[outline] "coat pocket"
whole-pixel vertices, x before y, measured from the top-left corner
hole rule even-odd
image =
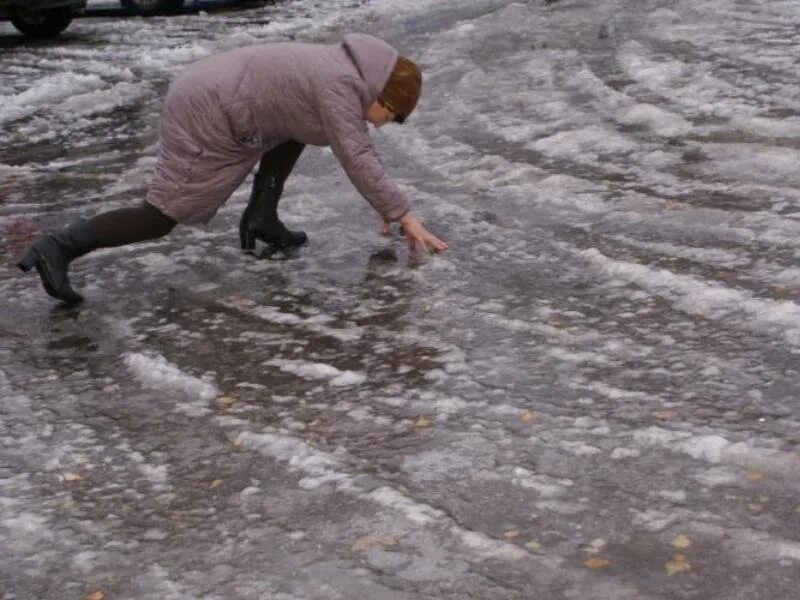
[[[205,152],[202,146],[189,138],[183,137],[178,139],[173,139],[166,143],[162,142],[162,147],[157,168],[166,179],[176,182],[188,182],[192,177],[198,164],[204,156]]]
[[[246,149],[256,149],[262,147],[262,141],[255,116],[251,106],[249,102],[240,101],[228,104],[224,109],[230,132],[234,142],[238,145]]]

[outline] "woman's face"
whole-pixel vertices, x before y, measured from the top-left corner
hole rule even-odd
[[[377,101],[373,102],[368,111],[366,116],[366,120],[371,123],[377,128],[379,128],[385,124],[394,120],[395,116],[393,113]]]

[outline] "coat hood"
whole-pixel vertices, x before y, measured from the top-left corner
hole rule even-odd
[[[388,81],[399,55],[398,51],[384,41],[366,34],[353,33],[343,37],[342,46],[368,87],[368,100],[367,105],[376,101]]]

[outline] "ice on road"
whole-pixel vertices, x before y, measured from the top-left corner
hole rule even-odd
[[[25,42],[8,23],[0,23],[0,564],[2,600],[107,598],[331,600],[502,599],[793,599],[800,584],[800,422],[798,416],[800,337],[800,100],[797,81],[800,5],[788,0],[407,1],[298,0],[147,18],[102,14],[76,20],[58,41]],[[238,251],[237,221],[250,193],[248,181],[205,229],[182,228],[155,242],[98,251],[72,264],[72,280],[88,300],[76,309],[56,308],[33,274],[22,275],[13,264],[39,230],[143,199],[154,163],[158,115],[168,81],[189,61],[226,49],[266,41],[332,41],[350,30],[378,34],[421,63],[425,84],[418,112],[403,127],[389,126],[374,134],[385,164],[432,231],[450,243],[450,252],[430,257],[409,254],[400,235],[380,236],[380,219],[357,194],[328,150],[308,149],[288,183],[280,208],[289,226],[307,231],[311,241],[292,261],[257,260]]]

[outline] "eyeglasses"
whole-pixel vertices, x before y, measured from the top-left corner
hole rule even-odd
[[[379,99],[379,103],[385,108],[392,113],[393,117],[392,121],[398,124],[402,124],[406,121],[406,116],[399,113],[394,109],[390,103],[382,99]]]

